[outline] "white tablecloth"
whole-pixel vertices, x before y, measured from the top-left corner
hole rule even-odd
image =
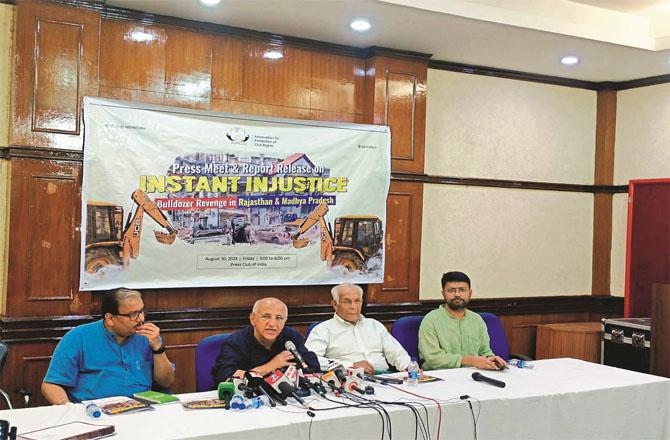
[[[389,401],[418,400],[428,406],[429,422],[432,438],[436,438],[438,422],[437,404],[405,394],[402,389],[443,401],[440,438],[474,438],[473,422],[468,404],[458,398],[466,394],[480,402],[472,400],[473,409],[480,412],[477,424],[478,439],[572,439],[576,438],[593,439],[670,439],[670,379],[642,374],[572,359],[554,359],[535,362],[535,369],[516,369],[481,373],[506,382],[507,387],[499,388],[471,380],[472,368],[428,372],[445,380],[411,387],[402,385],[397,388],[375,385],[377,399]],[[248,439],[381,439],[381,417],[371,409],[351,408],[317,412],[313,419],[299,406],[264,408],[242,412],[217,409],[207,410],[185,410],[178,404],[157,406],[156,411],[150,411],[91,419],[85,416],[82,405],[74,405],[32,408],[0,412],[0,417],[19,427],[20,433],[77,420],[116,426],[117,438],[130,439],[209,439],[221,438]],[[389,406],[394,440],[414,438],[415,426],[413,414],[406,408]],[[306,398],[314,408],[325,408],[334,405],[319,398]]]

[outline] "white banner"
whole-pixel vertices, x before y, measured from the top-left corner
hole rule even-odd
[[[386,201],[390,180],[390,133],[388,127],[255,117],[175,108],[87,97],[84,101],[85,133],[82,216],[81,290],[100,290],[118,287],[141,288],[358,283],[379,283],[383,282]]]

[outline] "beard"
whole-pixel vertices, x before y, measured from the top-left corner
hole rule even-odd
[[[454,298],[454,299],[446,301],[449,308],[455,311],[459,311],[464,309],[468,306],[468,301],[464,299],[460,298]]]

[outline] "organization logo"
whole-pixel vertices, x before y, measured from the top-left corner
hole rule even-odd
[[[251,136],[247,133],[245,129],[241,127],[231,127],[226,133],[226,137],[232,142],[237,144],[241,144],[246,142]]]

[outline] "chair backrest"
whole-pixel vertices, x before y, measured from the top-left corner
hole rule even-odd
[[[423,315],[413,315],[399,318],[393,325],[391,331],[391,335],[400,343],[410,356],[414,358],[421,364],[418,348],[418,335],[420,325],[423,319]]]
[[[8,357],[8,347],[4,342],[0,341],[0,375],[1,375]]]
[[[196,389],[197,392],[207,391],[215,389],[215,386],[211,372],[213,366],[220,351],[221,345],[230,334],[219,334],[206,337],[200,341],[196,347],[195,354]]]
[[[305,333],[305,341],[306,341],[309,335],[314,328],[315,327],[323,322],[324,321],[318,321],[309,325]]]
[[[498,356],[508,361],[510,357],[510,351],[505,332],[500,319],[497,315],[485,312],[479,314],[485,321],[490,340],[490,346],[492,351]]]

